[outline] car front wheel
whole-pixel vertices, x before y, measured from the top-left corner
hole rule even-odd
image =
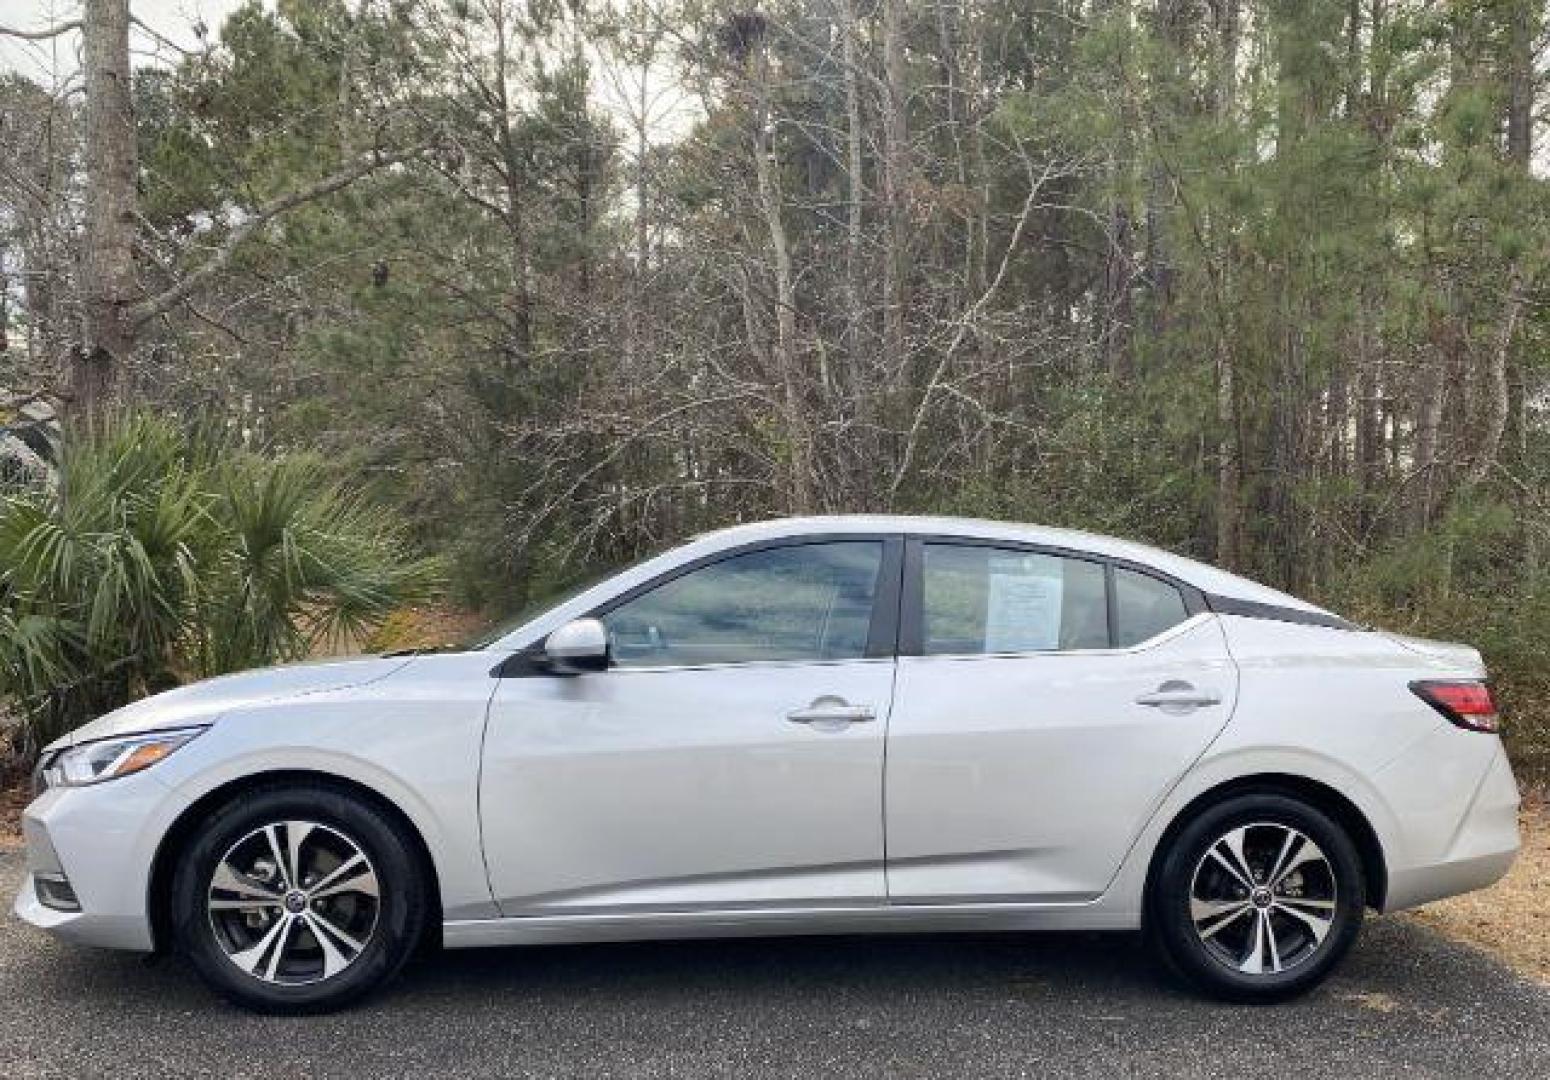
[[[1278,1000],[1306,991],[1324,979],[1354,942],[1365,910],[1364,876],[1357,851],[1345,831],[1323,811],[1286,794],[1258,793],[1236,796],[1207,808],[1178,833],[1164,854],[1148,896],[1148,933],[1167,963],[1195,986],[1218,997],[1247,1002]]]
[[[426,918],[425,884],[412,845],[397,822],[379,808],[344,791],[321,785],[293,785],[246,793],[218,810],[196,831],[177,868],[172,891],[174,929],[180,949],[207,983],[236,1003],[265,1012],[317,1012],[337,1008],[374,989],[397,972],[415,948]]]

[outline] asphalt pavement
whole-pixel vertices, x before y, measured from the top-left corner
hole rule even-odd
[[[218,1002],[180,963],[66,946],[7,917],[0,926],[0,1077],[209,1076],[266,1078],[345,1076],[505,1077],[532,1076],[814,1077],[1209,1076],[1244,1078],[1415,1076],[1550,1078],[1550,990],[1520,979],[1484,955],[1401,918],[1373,919],[1337,978],[1303,1000],[1268,1008],[1230,1007],[1194,998],[1155,975],[1133,935],[999,935],[762,940],[553,947],[444,953],[417,961],[386,991],[346,1013],[314,1018],[259,1017]],[[20,855],[0,852],[0,885],[10,897],[20,877]]]

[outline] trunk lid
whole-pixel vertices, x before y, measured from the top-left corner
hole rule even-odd
[[[1487,673],[1482,654],[1474,647],[1464,644],[1391,633],[1385,633],[1389,638],[1407,650],[1434,662],[1441,668],[1458,669],[1472,677],[1484,678]]]

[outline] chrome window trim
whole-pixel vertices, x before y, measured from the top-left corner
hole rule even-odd
[[[894,664],[896,656],[881,657],[857,657],[834,659],[816,659],[730,661],[700,664],[609,667],[606,672],[598,672],[593,674],[623,675],[628,674],[652,674],[669,672],[804,668],[815,667],[838,667],[854,665]]]
[[[1208,611],[1201,611],[1149,638],[1132,646],[1103,648],[1034,650],[1007,652],[939,653],[901,655],[898,659],[914,661],[966,661],[999,659],[1008,660],[1059,657],[1127,656],[1149,651],[1206,623],[1216,621],[1217,615]]]

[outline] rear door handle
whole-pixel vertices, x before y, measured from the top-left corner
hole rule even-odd
[[[787,719],[794,723],[828,726],[833,725],[843,725],[874,720],[876,716],[874,709],[866,705],[852,705],[837,697],[825,696],[817,699],[808,706],[792,710],[786,714]]]
[[[1172,713],[1188,712],[1198,708],[1218,705],[1222,703],[1221,695],[1216,691],[1198,688],[1182,680],[1169,680],[1160,685],[1157,690],[1138,696],[1134,701],[1140,705],[1159,708],[1165,712]]]

